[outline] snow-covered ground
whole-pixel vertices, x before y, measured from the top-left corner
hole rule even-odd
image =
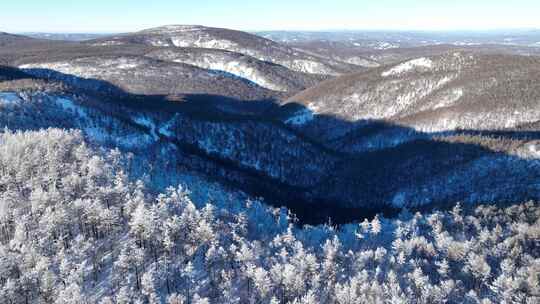
[[[167,137],[173,137],[174,135],[174,133],[169,129],[173,126],[175,119],[178,115],[179,114],[175,114],[171,119],[163,124],[159,128],[159,134],[163,135]]]
[[[314,115],[312,111],[308,108],[300,111],[296,113],[292,116],[289,118],[285,120],[285,123],[293,125],[303,125],[314,119]]]
[[[206,39],[203,37],[198,37],[198,39],[194,41],[190,40],[186,40],[182,37],[174,37],[170,39],[175,47],[193,47],[213,49],[230,50],[228,49],[238,48],[237,44],[229,40],[221,39]]]
[[[147,117],[143,116],[137,116],[133,118],[133,121],[138,124],[149,129],[150,131],[150,133],[154,139],[154,140],[158,140],[159,139],[159,135],[156,132],[156,126],[153,120]]]
[[[16,104],[22,101],[22,100],[17,93],[9,92],[0,92],[0,105],[11,105]]]
[[[455,88],[450,91],[446,94],[440,97],[438,101],[435,105],[430,105],[429,109],[433,110],[450,106],[456,103],[464,94],[464,92],[462,88]],[[427,106],[424,109],[428,110]]]
[[[352,120],[386,119],[406,114],[414,110],[414,109],[422,99],[432,94],[454,79],[457,75],[447,75],[440,77],[435,77],[423,78],[408,82],[384,82],[368,91],[360,90],[349,95],[342,97],[342,106],[336,109],[337,112],[348,117]],[[309,107],[316,112],[318,108]]]
[[[51,70],[65,74],[72,75],[83,78],[92,78],[101,75],[105,72],[109,74],[120,74],[128,70],[136,69],[142,65],[141,61],[135,58],[122,57],[112,59],[104,58],[95,61],[95,65],[84,64],[84,60],[74,60],[73,62],[63,61],[43,63],[36,63],[20,65],[19,68],[26,72],[33,73],[32,69],[38,69]]]
[[[383,42],[381,42],[374,45],[372,45],[374,49],[380,50],[384,50],[398,48],[400,47],[400,45],[395,43]]]
[[[433,62],[431,59],[422,57],[423,58],[419,58],[408,61],[398,65],[389,70],[384,72],[381,74],[383,77],[394,76],[399,75],[403,73],[412,71],[420,68],[427,69],[431,69],[433,66]]]
[[[306,73],[317,74],[333,74],[331,70],[330,70],[323,64],[322,63],[307,59],[296,59],[290,62],[286,62],[287,67],[291,68],[294,70]]]
[[[372,60],[369,60],[365,58],[359,57],[348,57],[350,58],[341,59],[344,61],[348,63],[364,67],[377,67],[381,65]]]
[[[460,129],[485,130],[497,130],[513,128],[535,122],[540,121],[540,105],[523,112],[502,108],[486,109],[472,113],[463,113],[450,111],[441,115],[436,119],[431,119],[425,122],[419,121],[409,126],[420,132],[433,132],[450,131]]]
[[[92,43],[93,46],[113,46],[124,45],[125,43],[121,41],[103,41],[105,42],[100,42]]]
[[[239,60],[235,60],[227,61],[228,58],[224,58],[216,56],[207,55],[207,56],[202,55],[195,57],[189,58],[175,59],[172,61],[176,62],[190,64],[201,68],[218,71],[222,71],[247,80],[265,88],[276,91],[287,91],[287,88],[273,82],[261,71],[257,70],[257,68]]]
[[[75,104],[72,100],[65,98],[61,97],[59,97],[54,99],[55,102],[59,105],[65,110],[72,113],[77,115],[82,119],[87,119],[88,117],[87,112],[82,108],[76,105]]]

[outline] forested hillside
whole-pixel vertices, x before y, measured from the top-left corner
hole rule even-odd
[[[328,225],[298,228],[284,210],[274,210],[257,201],[233,202],[228,206],[196,205],[191,201],[189,190],[180,186],[170,188],[162,194],[153,194],[142,181],[130,181],[126,156],[117,150],[97,150],[87,145],[80,132],[48,129],[42,131],[14,132],[5,129],[0,138],[0,190],[0,303],[349,303],[538,303],[540,299],[540,207],[532,202],[508,206],[487,205],[470,208],[456,206],[450,211],[412,214],[405,211],[393,220],[376,217],[359,225],[349,224],[336,229]]]

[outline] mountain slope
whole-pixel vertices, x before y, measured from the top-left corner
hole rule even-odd
[[[29,37],[18,35],[11,34],[3,32],[0,32],[0,47],[3,47],[11,45],[16,43],[20,43],[26,41],[32,41],[33,39]]]
[[[282,66],[259,60],[252,57],[238,53],[215,49],[195,48],[160,48],[145,54],[145,56],[173,62],[178,62],[193,65],[205,69],[222,71],[250,81],[260,86],[271,90],[285,92],[297,92],[312,86],[323,80],[325,77],[304,73],[296,72]]]
[[[232,101],[225,110],[222,102],[208,103],[188,99],[183,102],[172,102],[160,97],[145,96],[109,97],[95,94],[95,90],[84,93],[76,88],[51,87],[39,85],[43,80],[21,79],[0,84],[0,91],[7,91],[4,110],[0,120],[6,126],[20,126],[78,128],[95,141],[121,147],[133,152],[138,157],[150,157],[157,160],[167,154],[166,161],[155,166],[155,170],[174,170],[181,168],[258,197],[262,196],[270,203],[279,206],[286,205],[306,223],[324,223],[330,215],[335,222],[346,222],[355,218],[370,216],[382,211],[394,212],[397,207],[439,206],[458,200],[473,203],[495,200],[513,202],[540,197],[536,181],[540,176],[540,166],[537,141],[540,137],[529,131],[513,131],[494,139],[482,133],[457,136],[420,132],[408,127],[381,121],[371,123],[371,128],[359,129],[359,135],[351,136],[354,145],[337,146],[311,135],[299,126],[281,122],[270,116],[289,107],[267,104],[268,111],[234,113],[230,109],[244,108],[242,101]],[[368,135],[383,134],[389,130],[410,136],[406,140],[394,141],[399,137],[383,136],[381,142],[374,142]],[[351,130],[359,126],[347,121],[335,119],[336,125],[327,125],[327,129],[332,130],[339,126]],[[168,177],[158,173],[149,174],[161,184],[166,183]],[[357,148],[368,144],[379,150],[372,152]],[[385,67],[380,74],[393,68]]]
[[[346,56],[358,56],[371,59],[382,64],[395,64],[404,61],[421,57],[439,56],[451,52],[462,52],[475,53],[481,55],[509,55],[536,56],[540,56],[540,48],[536,47],[532,47],[515,45],[487,44],[458,45],[454,44],[437,44],[412,47],[406,47],[392,48],[381,50],[366,49],[361,47],[345,50],[337,51],[340,52],[350,53]]]
[[[234,76],[182,63],[170,62],[178,53],[154,48],[133,55],[105,55],[85,57],[76,52],[70,54],[67,60],[23,65],[26,72],[56,80],[68,89],[70,99],[80,99],[79,104],[99,109],[99,114],[86,116],[77,127],[114,144],[116,136],[103,135],[110,124],[92,116],[99,115],[126,123],[140,140],[142,150],[166,148],[169,164],[188,169],[256,196],[263,196],[275,204],[285,204],[307,221],[323,222],[330,213],[343,220],[404,206],[436,206],[458,200],[474,203],[488,200],[517,201],[540,197],[535,181],[540,177],[538,147],[538,98],[540,89],[534,80],[538,78],[538,59],[532,57],[479,55],[459,52],[415,59],[329,80],[292,98],[283,106],[276,102],[256,102],[277,94]],[[51,118],[42,125],[65,127],[72,123],[56,113],[37,116],[23,106],[15,111],[24,122],[32,116],[31,125],[42,116]],[[27,96],[28,106],[46,98],[58,99],[58,93],[51,97],[50,89],[42,89],[29,95],[20,91],[19,97]],[[40,79],[17,79],[7,90],[30,81],[44,82]],[[12,111],[3,120],[11,125],[15,123]],[[212,100],[208,92],[219,94],[220,98]],[[165,60],[154,59],[144,55],[163,56]],[[192,59],[176,49],[184,60]],[[10,96],[5,104],[13,104]],[[137,45],[134,52],[141,52]]]
[[[374,69],[368,72],[349,75],[330,80],[300,93],[288,100],[292,103],[300,103],[308,109],[303,112],[294,114],[285,118],[293,122],[295,116],[306,116],[306,111],[313,117],[304,124],[296,124],[296,127],[341,149],[352,151],[365,148],[371,144],[362,134],[363,127],[366,131],[370,128],[370,120],[379,120],[413,129],[418,132],[443,132],[463,129],[482,130],[502,130],[517,127],[540,120],[540,86],[532,80],[540,77],[540,58],[499,55],[482,55],[457,52],[433,57],[422,57],[397,64]],[[404,134],[397,134],[391,130],[386,130],[384,134],[372,131],[363,134],[372,134],[374,141],[382,140],[390,143],[403,140]],[[343,125],[342,121],[350,122]]]
[[[94,40],[87,42],[92,45],[117,45],[136,44],[167,47],[173,46],[178,47],[187,47],[204,48],[226,50],[254,57],[262,61],[266,61],[281,65],[295,71],[304,73],[336,75],[361,69],[360,67],[333,60],[325,59],[321,57],[307,54],[258,36],[244,32],[225,29],[200,26],[178,25],[160,27],[144,30],[139,32],[113,36]]]
[[[352,41],[331,41],[325,40],[319,41],[311,41],[288,43],[288,45],[304,52],[347,63],[369,68],[380,66],[380,63],[364,54],[365,50],[359,43]]]
[[[71,129],[80,129],[92,142],[111,147],[117,147],[131,152],[139,159],[148,158],[156,162],[153,167],[158,173],[154,174],[141,168],[141,176],[149,173],[152,180],[156,179],[159,184],[165,184],[180,168],[235,189],[240,189],[255,196],[264,196],[271,203],[281,206],[284,201],[291,200],[290,207],[299,211],[306,202],[316,200],[305,191],[326,176],[324,172],[337,163],[337,156],[319,145],[303,138],[285,127],[261,116],[245,115],[232,115],[221,109],[221,103],[211,104],[188,100],[184,102],[173,102],[149,96],[131,99],[93,95],[95,91],[82,92],[78,88],[59,83],[37,79],[27,79],[0,83],[0,108],[0,123],[4,126],[21,130],[53,127]],[[321,213],[306,215],[305,221],[322,221],[329,215],[321,209]],[[171,173],[163,176],[159,170],[167,170]],[[163,156],[167,154],[166,161],[160,162]],[[147,161],[141,160],[140,166]]]
[[[189,187],[175,185],[157,194],[147,189],[148,181],[130,179],[130,156],[117,150],[105,151],[94,148],[78,131],[50,129],[30,132],[4,130],[0,135],[0,188],[2,231],[0,235],[3,272],[0,282],[0,303],[226,303],[259,301],[263,303],[313,303],[350,303],[352,299],[366,299],[365,303],[382,303],[390,298],[393,303],[416,303],[420,297],[427,303],[539,303],[540,253],[537,242],[540,237],[540,208],[534,201],[506,207],[485,205],[474,208],[458,204],[448,211],[437,211],[425,214],[404,212],[395,220],[377,216],[361,223],[334,227],[327,225],[299,228],[285,210],[269,208],[259,201],[230,198],[225,205],[212,200],[202,204],[194,199]]]
[[[251,56],[225,50],[194,47],[164,47],[131,43],[118,45],[44,40],[15,35],[5,34],[4,45],[0,50],[0,64],[12,66],[56,66],[84,60],[109,61],[114,57],[139,57],[148,64],[155,64],[164,78],[168,77],[165,64],[159,62],[171,62],[171,67],[178,66],[173,63],[189,65],[198,70],[202,69],[206,70],[206,74],[220,74],[224,78],[229,78],[224,82],[224,87],[216,89],[214,84],[209,82],[202,72],[182,81],[182,87],[188,88],[181,93],[178,86],[169,79],[163,81],[159,92],[190,94],[195,93],[220,94],[227,97],[252,99],[265,98],[270,95],[277,97],[291,96],[295,93],[312,86],[329,77],[325,75],[313,74],[298,72],[277,64],[255,58]],[[264,93],[256,93],[252,97],[246,90],[237,88],[237,84],[227,85],[240,82],[251,83],[254,87],[253,92],[264,87]],[[71,76],[81,76],[85,68],[79,67],[78,72]],[[107,71],[113,74],[119,74],[122,69],[115,71]],[[65,68],[56,72],[67,72]],[[177,72],[171,71],[169,77]],[[152,86],[159,85],[155,82]],[[216,87],[220,87],[220,81]],[[142,70],[137,73],[143,74]],[[153,94],[152,90],[147,91]]]
[[[302,73],[290,70],[282,66],[259,60],[249,56],[227,51],[213,49],[191,48],[166,48],[135,45],[111,46],[89,46],[76,43],[67,43],[65,44],[23,48],[13,47],[0,49],[0,60],[5,59],[6,64],[15,66],[53,62],[69,61],[89,57],[137,56],[151,58],[174,63],[182,63],[195,66],[202,69],[206,69],[210,72],[222,72],[223,76],[228,73],[231,78],[243,79],[270,90],[287,93],[288,96],[314,85],[327,78],[327,76]]]
[[[30,63],[19,66],[26,72],[34,75],[64,80],[79,87],[110,94],[120,95],[125,92],[131,94],[154,95],[202,94],[233,97],[242,100],[258,100],[270,98],[276,94],[246,80],[216,71],[212,71],[181,63],[166,62],[142,56],[94,56],[61,61]]]
[[[31,50],[44,49],[56,49],[61,46],[69,43],[58,41],[54,41],[39,39],[31,38],[26,36],[0,32],[0,65],[8,65],[14,60],[20,57],[20,53],[26,53]]]
[[[469,202],[501,200],[510,202],[516,197],[538,198],[540,186],[536,182],[540,176],[539,149],[540,87],[534,79],[540,78],[540,58],[503,55],[483,55],[457,52],[438,56],[417,58],[397,64],[332,79],[292,97],[280,113],[281,120],[305,135],[317,140],[329,148],[349,154],[350,158],[345,165],[335,170],[320,188],[334,191],[334,197],[351,197],[360,188],[373,202],[380,199],[380,204],[390,203],[395,206],[443,204],[458,200]]]

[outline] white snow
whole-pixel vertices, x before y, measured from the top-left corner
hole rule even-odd
[[[527,147],[527,153],[529,157],[534,158],[540,158],[540,143],[538,142],[531,142],[526,145]]]
[[[268,41],[257,41],[260,45],[257,47],[244,46],[242,42],[231,39],[224,38],[211,32],[206,31],[204,27],[192,26],[167,26],[147,31],[150,32],[155,32],[162,35],[162,38],[168,38],[172,44],[177,47],[188,47],[212,49],[225,50],[247,55],[263,61],[268,61],[279,64],[296,71],[314,74],[327,74],[338,75],[333,69],[320,62],[315,58],[296,53],[291,48],[274,45]],[[157,46],[161,45],[165,46],[169,43],[158,40],[151,43]],[[268,51],[277,54],[268,56]]]
[[[380,66],[380,64],[374,61],[370,60],[360,57],[352,57],[342,60],[348,63],[364,67],[376,67]]]
[[[380,42],[378,43],[370,45],[375,49],[380,50],[384,50],[396,48],[399,48],[399,46],[398,44],[394,44],[387,42]]]
[[[408,82],[403,82],[399,80],[388,81],[377,87],[366,91],[353,91],[349,95],[342,98],[342,103],[340,107],[337,111],[352,120],[381,119],[385,119],[409,114],[415,110],[419,105],[418,103],[428,96],[432,94],[454,79],[456,75],[448,75],[441,77],[437,77],[423,78]]]
[[[136,63],[120,63],[115,67],[118,69],[132,69],[138,67],[138,64]]]
[[[285,123],[293,125],[303,125],[314,119],[314,117],[313,112],[309,109],[304,109],[296,113],[291,117],[286,120],[285,119]]]
[[[168,47],[171,45],[167,42],[162,40],[154,40],[150,42],[152,45],[153,46],[164,47]]]
[[[109,46],[124,45],[124,42],[120,41],[110,40],[111,41],[107,41],[95,43],[91,44],[94,46]]]
[[[178,36],[176,37],[171,37],[171,40],[174,46],[179,47],[193,47],[214,49],[229,50],[234,50],[237,46],[237,44],[229,40],[221,39],[213,39],[207,36],[200,35],[196,40],[191,37]]]
[[[464,113],[456,112],[447,112],[444,117],[439,117],[435,120],[420,123],[412,126],[416,131],[423,132],[437,132],[453,130],[459,128],[464,129],[487,130],[498,130],[512,128],[529,123],[535,122],[540,120],[540,111],[538,108],[525,111],[512,111],[504,107],[496,108],[486,108],[477,112],[468,112]]]
[[[168,137],[172,137],[173,135],[173,133],[167,128],[169,127],[164,126],[160,128],[159,129],[159,133]]]
[[[72,113],[77,115],[82,118],[87,118],[88,116],[85,110],[75,104],[72,100],[65,98],[60,97],[55,99],[54,98],[54,102],[64,109],[64,110],[72,112]]]
[[[62,61],[58,62],[40,63],[20,65],[19,68],[20,68],[27,72],[32,73],[31,69],[46,69],[56,71],[64,74],[68,74],[84,78],[93,78],[98,76],[103,73],[105,68],[107,73],[113,74],[114,73],[121,73],[126,70],[134,69],[141,65],[140,59],[121,57],[120,58],[110,59],[101,59],[91,66],[87,64],[84,58],[68,62]]]
[[[175,62],[190,64],[201,68],[225,72],[234,76],[245,79],[267,89],[285,92],[287,88],[275,83],[265,77],[264,73],[258,70],[254,67],[252,67],[245,63],[235,60],[228,61],[228,58],[221,58],[209,56],[200,56],[199,58],[181,59],[172,60]]]
[[[414,70],[419,68],[430,69],[432,68],[434,63],[431,59],[422,57],[423,58],[419,58],[408,61],[400,64],[387,71],[383,72],[381,75],[384,77],[393,76],[397,75]]]
[[[436,104],[431,107],[431,109],[437,109],[450,106],[452,105],[461,98],[464,94],[464,92],[462,88],[455,88],[440,98],[440,99]]]
[[[321,110],[321,105],[318,103],[314,102],[310,102],[307,106],[308,109],[313,113],[319,113],[320,108]]]
[[[454,42],[453,45],[460,46],[471,46],[482,45],[479,43],[471,42],[467,42],[459,41],[458,42]]]
[[[204,27],[195,25],[166,25],[161,27],[145,30],[142,32],[155,32],[159,33],[178,32],[182,32],[199,31],[204,29]]]
[[[174,135],[174,133],[170,131],[170,128],[173,124],[178,114],[175,114],[172,118],[161,126],[158,131],[161,134],[168,137],[173,137]]]
[[[176,38],[176,37],[171,39],[172,42],[175,47],[188,47],[193,46],[193,43],[190,41],[184,40],[181,38]]]
[[[156,126],[154,122],[149,118],[144,116],[138,116],[133,118],[133,121],[138,124],[142,126],[146,127],[150,129],[150,132],[154,140],[158,140],[159,138],[158,134],[156,132]]]
[[[333,74],[325,65],[320,62],[304,59],[295,59],[289,64],[285,64],[285,66],[294,70],[306,73],[315,74]]]
[[[19,103],[22,99],[20,98],[18,94],[10,92],[0,92],[0,104],[3,105],[11,105]]]

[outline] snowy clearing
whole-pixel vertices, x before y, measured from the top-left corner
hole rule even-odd
[[[431,59],[422,57],[423,58],[414,59],[398,65],[391,69],[380,74],[384,77],[393,76],[401,74],[407,72],[412,71],[418,68],[432,69],[433,65],[433,61]]]

